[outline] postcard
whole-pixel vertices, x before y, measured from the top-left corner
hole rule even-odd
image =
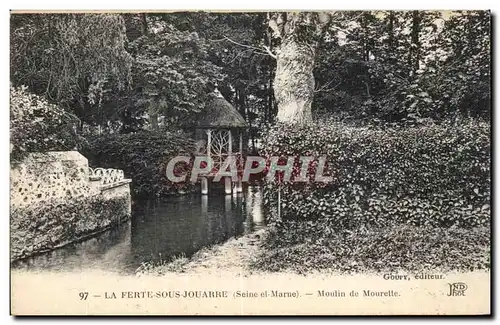
[[[11,315],[312,315],[491,315],[491,11],[263,11],[143,11],[10,12],[10,259]]]

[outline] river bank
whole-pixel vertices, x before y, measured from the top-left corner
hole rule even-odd
[[[206,275],[226,273],[235,276],[245,276],[253,273],[250,266],[254,264],[255,260],[259,254],[259,248],[266,235],[266,229],[260,229],[255,232],[247,234],[237,238],[232,238],[225,243],[203,248],[190,257],[180,256],[169,262],[154,262],[143,263],[138,269],[136,273],[138,276],[145,275],[165,275],[169,273],[187,273],[195,275],[208,274]]]
[[[136,271],[136,275],[149,275],[164,276],[170,273],[179,274],[207,275],[224,273],[229,276],[247,276],[254,273],[279,273],[309,275],[314,273],[338,275],[345,274],[382,274],[397,273],[414,275],[432,272],[442,274],[471,271],[488,272],[491,264],[490,255],[489,228],[481,227],[466,230],[460,229],[427,229],[404,225],[386,229],[366,229],[360,232],[353,232],[348,236],[342,233],[338,233],[315,240],[295,244],[284,242],[274,243],[275,235],[270,227],[232,239],[224,243],[203,248],[190,257],[181,256],[169,261],[143,263]],[[276,244],[273,248],[269,245]]]

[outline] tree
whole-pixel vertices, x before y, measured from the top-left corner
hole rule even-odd
[[[458,115],[468,117],[487,116],[490,111],[490,63],[489,59],[490,39],[490,14],[486,11],[451,12],[421,11],[398,12],[392,11],[376,11],[372,12],[353,12],[330,25],[326,32],[325,39],[318,48],[314,72],[317,83],[314,110],[370,123],[374,120],[414,123],[428,119],[440,120]]]
[[[11,18],[11,80],[14,86],[26,85],[34,93],[45,96],[48,100],[77,115],[81,120],[80,129],[83,128],[83,122],[100,124],[105,114],[107,93],[120,91],[128,87],[130,80],[131,59],[125,48],[126,37],[124,23],[120,15],[112,14],[13,14]]]
[[[136,14],[126,15],[128,34],[132,38],[127,48],[133,58],[133,89],[131,95],[135,108],[148,117],[150,127],[155,130],[159,128],[159,118],[161,117],[165,124],[179,122],[180,119],[188,119],[203,107],[208,83],[216,83],[223,78],[220,67],[214,64],[209,60],[208,45],[207,41],[195,31],[178,29],[177,25],[183,21],[173,14]]]
[[[238,13],[182,12],[176,13],[11,15],[11,79],[13,86],[27,85],[30,90],[80,118],[79,130],[129,133],[146,126],[155,129],[167,125],[176,126],[181,119],[189,119],[204,106],[204,97],[209,83],[216,84],[222,95],[236,107],[252,127],[252,137],[274,120],[290,123],[305,123],[319,112],[368,123],[374,120],[396,122],[425,118],[442,119],[457,115],[468,117],[488,116],[490,109],[490,13],[486,11],[449,12],[411,11],[350,11],[352,12]]]
[[[239,13],[230,15],[210,13],[203,29],[204,36],[209,40],[211,57],[214,63],[222,67],[225,77],[219,84],[219,89],[226,99],[232,102],[246,120],[250,127],[249,134],[253,143],[257,135],[255,131],[275,117],[273,93],[270,81],[275,69],[275,61],[269,49],[272,45],[269,39],[266,13]]]
[[[208,61],[221,68],[222,79],[217,80],[217,88],[225,98],[235,106],[250,126],[249,135],[253,141],[265,124],[273,120],[276,115],[272,84],[276,62],[271,51],[275,42],[271,37],[266,13],[235,13],[231,14],[219,13],[179,13],[164,15],[168,22],[183,32],[195,32],[205,41]],[[243,143],[248,143],[245,138]]]
[[[280,40],[276,53],[277,66],[274,81],[274,93],[278,107],[277,121],[288,123],[304,123],[312,120],[311,106],[313,99],[315,82],[313,73],[316,51],[318,45],[331,18],[329,13],[309,12],[274,13],[269,21],[269,26],[274,31],[274,36]]]
[[[466,117],[484,117],[489,118],[491,106],[491,54],[490,50],[491,46],[491,13],[487,11],[464,11],[460,12],[453,12],[445,22],[441,32],[435,43],[435,47],[432,52],[433,60],[428,65],[431,73],[423,74],[422,83],[429,87],[429,91],[434,100],[434,110],[438,112],[441,117],[459,116]]]
[[[55,150],[73,150],[79,143],[79,138],[73,130],[77,120],[75,116],[50,103],[44,98],[36,95],[27,91],[25,87],[14,87],[10,86],[10,133],[11,155],[12,160],[22,160],[28,152],[39,152]]]

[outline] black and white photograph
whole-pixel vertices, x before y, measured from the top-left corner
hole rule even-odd
[[[138,10],[92,11],[10,11],[9,33],[10,217],[10,315],[464,315],[490,315],[492,148],[492,13],[488,10],[365,10],[219,11],[202,9],[195,11]]]

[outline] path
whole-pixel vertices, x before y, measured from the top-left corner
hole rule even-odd
[[[259,244],[265,235],[265,228],[238,238],[233,238],[222,244],[202,249],[196,253],[190,258],[179,258],[168,264],[154,266],[148,268],[145,274],[156,274],[160,275],[170,273],[186,273],[195,275],[208,274],[230,274],[233,276],[243,276],[253,274],[249,267],[253,259],[257,256],[259,248]]]

